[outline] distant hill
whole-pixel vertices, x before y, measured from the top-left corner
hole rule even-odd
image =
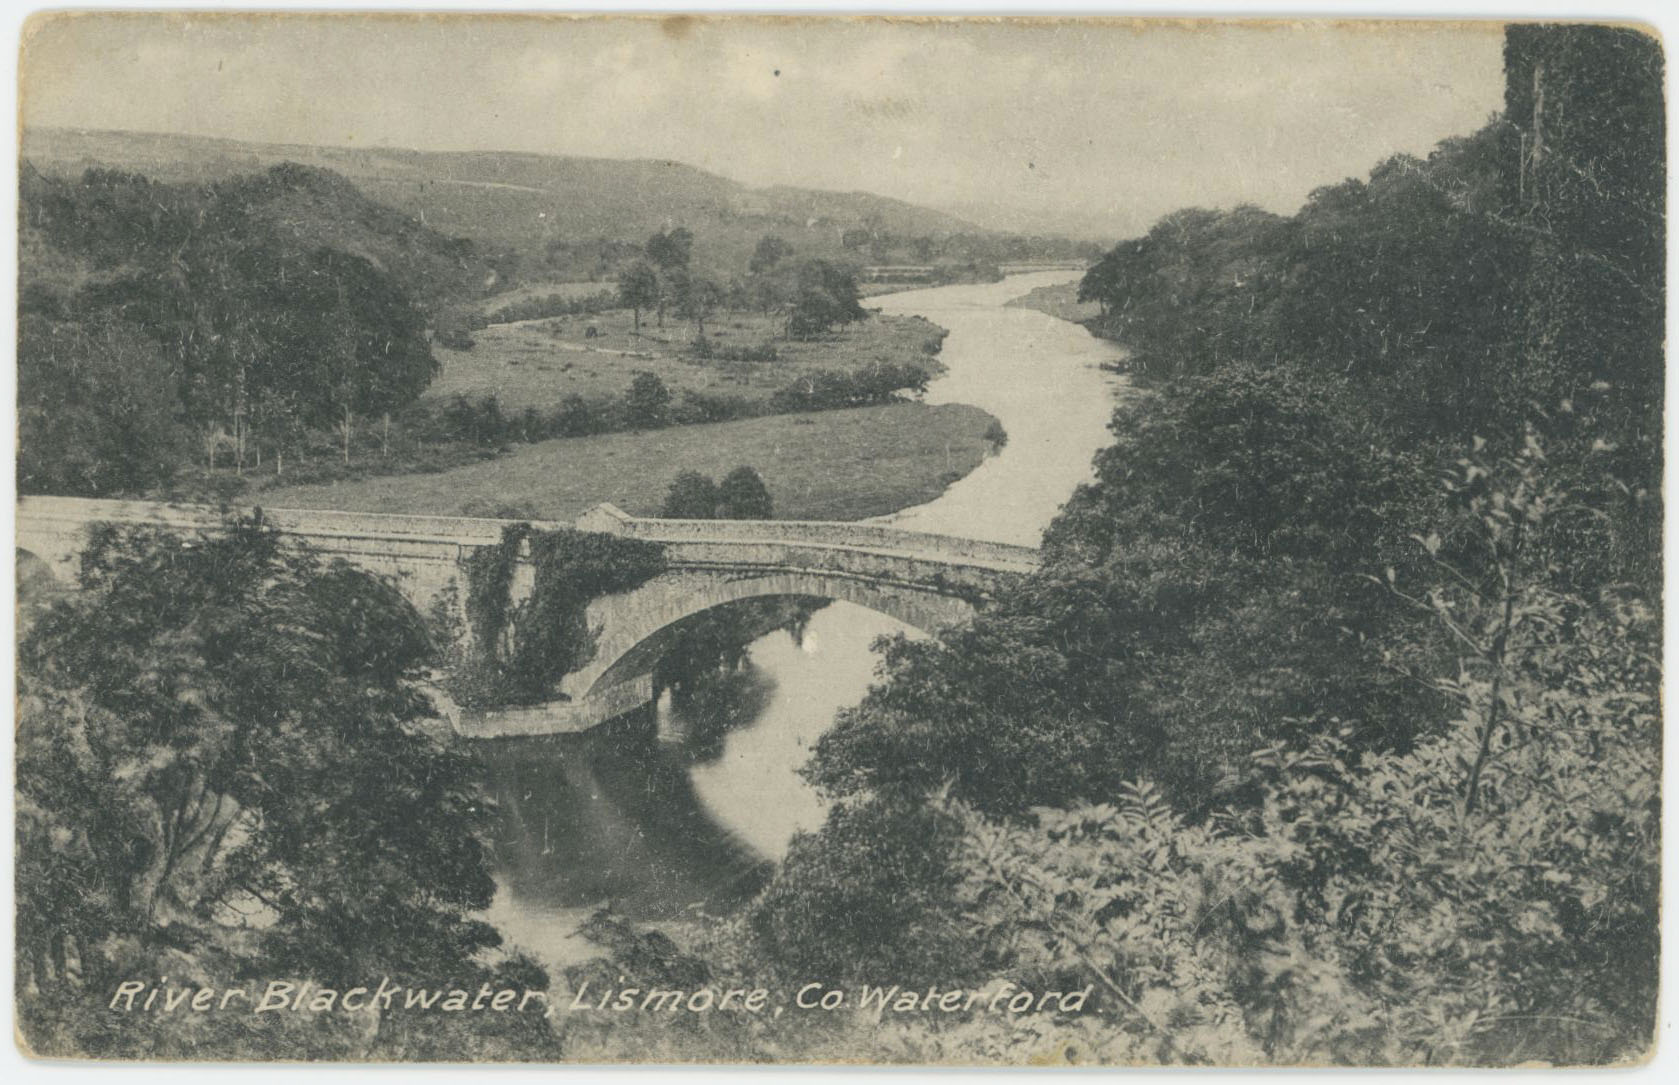
[[[741,268],[760,236],[773,232],[806,252],[838,252],[843,231],[862,227],[904,237],[989,233],[959,217],[862,192],[844,193],[785,187],[755,189],[691,166],[669,161],[602,159],[517,153],[445,152],[255,143],[184,135],[44,128],[24,132],[22,157],[46,175],[76,176],[90,166],[116,167],[166,181],[211,181],[254,172],[287,160],[343,175],[371,199],[412,216],[430,230],[516,251],[525,260],[527,277],[558,248],[575,264],[578,245],[598,239],[640,241],[657,228],[682,225],[696,234],[695,259],[716,267]]]

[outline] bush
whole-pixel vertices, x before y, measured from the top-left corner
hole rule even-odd
[[[625,394],[624,405],[629,424],[638,428],[658,428],[668,424],[671,394],[661,379],[653,372],[641,371],[635,374],[631,386]]]
[[[823,370],[800,379],[774,393],[770,401],[780,411],[827,410],[881,404],[901,398],[904,392],[919,396],[925,389],[931,375],[921,367],[905,364],[878,363],[865,369],[849,370]]]
[[[580,395],[570,394],[563,399],[550,424],[550,434],[559,437],[570,437],[585,436],[606,431],[608,427],[604,409],[588,402]]]
[[[1121,1027],[1068,1026],[1080,1045],[1108,1062],[1419,1064],[1600,1063],[1639,1056],[1653,1041],[1657,992],[1660,798],[1659,620],[1644,603],[1615,589],[1590,600],[1555,590],[1538,541],[1550,521],[1571,515],[1569,496],[1548,484],[1536,440],[1509,457],[1468,457],[1451,487],[1464,498],[1483,564],[1452,561],[1438,532],[1416,541],[1430,562],[1414,579],[1389,572],[1381,581],[1452,634],[1461,651],[1449,667],[1418,675],[1456,706],[1455,718],[1406,752],[1356,751],[1337,735],[1260,751],[1252,758],[1254,801],[1205,819],[1186,820],[1147,782],[1124,787],[1111,803],[1038,810],[1028,827],[987,818],[958,803],[947,808],[966,825],[958,896],[985,949],[1009,976],[1077,973],[1109,994]]]
[[[660,512],[661,517],[680,519],[714,519],[717,515],[719,496],[717,486],[711,479],[697,472],[687,471],[680,474],[674,479],[668,491]]]
[[[710,346],[710,356],[722,361],[741,363],[772,362],[779,360],[779,354],[773,344],[763,343],[749,346]]]
[[[503,414],[498,399],[493,395],[483,397],[476,401],[471,401],[463,395],[456,395],[444,410],[442,420],[445,434],[450,438],[482,446],[498,446],[505,443],[516,431]]]
[[[758,472],[749,466],[743,465],[736,468],[724,477],[718,488],[718,514],[720,518],[742,520],[765,520],[773,517],[773,502],[767,487]]]
[[[727,421],[757,416],[764,413],[761,402],[741,396],[721,394],[708,394],[692,390],[684,390],[682,403],[672,412],[672,421],[676,424],[691,424]]]
[[[883,976],[909,987],[935,982],[942,987],[978,975],[980,965],[972,942],[953,905],[959,876],[952,859],[962,829],[959,820],[935,808],[864,801],[834,807],[820,835],[797,834],[771,884],[750,907],[746,923],[763,959],[771,960],[784,972],[810,981],[837,984],[849,981],[880,982]]]
[[[89,326],[62,324],[29,314],[20,324],[18,346],[18,487],[21,492],[94,497],[137,492],[169,483],[185,453],[185,443],[174,422],[175,400],[170,370],[160,351],[139,332],[122,323]]]

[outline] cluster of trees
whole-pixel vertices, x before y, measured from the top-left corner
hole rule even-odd
[[[783,314],[785,334],[792,339],[807,339],[852,322],[866,319],[867,313],[861,308],[856,268],[848,264],[817,258],[797,260],[793,246],[774,234],[761,237],[748,264],[749,275],[731,282],[729,292],[730,302],[740,309]]]
[[[534,295],[489,309],[484,319],[490,324],[566,316],[593,315],[618,307],[620,295],[611,290],[602,290],[590,295],[573,296],[557,293]]]
[[[642,243],[627,239],[596,237],[587,239],[556,238],[547,242],[541,257],[545,276],[563,281],[606,281],[612,279],[629,264],[643,256]]]
[[[919,395],[925,391],[930,375],[924,368],[911,364],[876,363],[862,370],[823,370],[801,377],[775,393],[770,402],[779,409],[789,411],[838,409],[891,402],[904,394]]]
[[[842,249],[878,265],[940,265],[950,267],[994,267],[999,263],[1096,259],[1101,253],[1101,246],[1094,242],[1038,235],[957,232],[943,235],[905,234],[892,232],[876,217],[870,216],[857,226],[846,229],[839,235]]]
[[[270,201],[323,191],[336,195],[341,180],[296,166],[278,166],[266,174],[217,186],[163,185],[132,174],[89,169],[77,183],[25,172],[22,196],[23,228],[35,257],[24,264],[50,273],[27,276],[20,301],[19,372],[20,436],[19,485],[24,491],[95,495],[166,485],[189,447],[211,468],[222,455],[241,468],[267,454],[282,458],[302,445],[307,430],[332,430],[347,462],[355,430],[364,418],[382,420],[416,399],[439,369],[427,345],[424,315],[396,276],[363,256],[324,244],[301,243],[264,217]],[[135,448],[131,463],[118,449]],[[74,269],[54,276],[58,264]]]
[[[494,394],[474,399],[456,395],[442,410],[410,412],[406,423],[425,440],[460,442],[484,448],[497,448],[513,443],[586,436],[607,433],[753,417],[764,412],[761,403],[737,396],[710,395],[686,390],[679,402],[655,373],[640,372],[622,398],[590,400],[576,394],[565,396],[555,410],[545,412],[531,406],[517,412],[506,412]]]
[[[1143,237],[1116,246],[1085,276],[1079,296],[1104,306],[1099,328],[1131,346],[1137,371],[1155,377],[1205,374],[1238,360],[1266,366],[1300,364],[1362,383],[1390,427],[1460,438],[1515,426],[1531,402],[1552,406],[1591,391],[1594,405],[1646,443],[1659,434],[1662,259],[1664,212],[1658,185],[1660,116],[1651,106],[1645,61],[1638,61],[1600,101],[1587,73],[1595,62],[1619,63],[1619,44],[1594,38],[1553,39],[1512,34],[1505,57],[1511,74],[1504,113],[1474,135],[1444,141],[1425,159],[1395,154],[1368,176],[1317,189],[1297,215],[1285,218],[1245,206],[1225,212],[1191,208],[1165,217]],[[1591,104],[1562,114],[1546,106],[1560,97]]]
[[[697,336],[704,336],[704,322],[724,299],[724,290],[715,280],[692,270],[693,233],[683,227],[654,233],[643,246],[643,257],[627,267],[619,274],[617,296],[620,307],[632,309],[635,329],[639,335],[642,311],[650,309],[656,311],[659,327],[663,327],[667,308],[674,309],[679,316],[694,323]]]
[[[680,473],[672,482],[660,512],[661,517],[684,519],[764,520],[773,518],[773,501],[768,489],[758,471],[743,464],[726,474],[720,484],[698,472],[689,471]]]
[[[746,257],[748,278],[792,256],[797,248],[817,257],[860,264],[937,266],[946,269],[966,269],[966,274],[1010,262],[1094,260],[1104,251],[1100,243],[1049,236],[982,232],[914,233],[892,230],[879,216],[870,215],[854,225],[842,227],[829,223],[812,230],[800,222],[761,237]],[[653,261],[644,241],[596,237],[587,239],[555,239],[548,242],[539,262],[541,276],[570,281],[603,281],[617,278],[639,260]],[[500,254],[484,253],[482,259],[495,258],[504,282],[512,282],[511,270]],[[711,270],[727,278],[721,262]]]
[[[1026,1041],[1122,1062],[1597,1062],[1637,1056],[1652,1042],[1657,985],[1663,124],[1660,46],[1631,28],[1519,26],[1506,31],[1507,110],[1484,131],[1315,194],[1298,216],[1182,211],[1110,252],[1085,282],[1150,383],[1113,418],[1115,442],[1045,536],[1046,566],[966,626],[886,647],[882,681],[821,740],[806,773],[835,804],[823,830],[800,838],[748,918],[750,952],[807,977],[1095,985],[1107,1008]],[[940,1051],[937,1029],[911,1027],[906,1043]],[[1028,1049],[1003,1040],[999,1058],[1022,1058]]]
[[[497,931],[476,916],[491,900],[487,808],[476,795],[479,767],[434,710],[421,681],[435,654],[426,629],[393,585],[342,564],[317,561],[254,521],[245,521],[214,537],[190,540],[138,529],[102,531],[84,553],[78,590],[35,612],[20,638],[17,747],[18,1020],[24,1045],[41,1056],[168,1059],[363,1058],[557,1058],[559,1042],[539,1015],[311,1014],[112,1012],[117,984],[140,978],[179,990],[244,988],[258,998],[269,978],[294,977],[340,993],[384,974],[469,988],[547,989],[548,977],[529,959],[502,954]]]
[[[783,313],[789,338],[807,339],[837,326],[867,318],[861,306],[855,268],[824,259],[795,260],[792,246],[773,234],[760,239],[749,262],[749,275],[723,282],[691,270],[693,234],[681,227],[653,234],[644,247],[645,257],[627,266],[618,277],[617,303],[632,310],[635,327],[639,334],[642,311],[653,310],[662,328],[667,308],[694,325],[697,342],[704,342],[704,322],[721,307]]]

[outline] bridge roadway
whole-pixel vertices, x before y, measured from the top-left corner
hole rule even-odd
[[[1037,568],[1038,553],[1030,548],[853,522],[680,520],[633,517],[608,504],[588,510],[574,525],[534,522],[536,529],[569,526],[660,543],[667,570],[634,590],[597,599],[588,606],[587,621],[597,638],[592,661],[562,680],[559,700],[546,705],[474,712],[443,704],[459,731],[479,737],[582,731],[645,703],[653,696],[652,668],[665,642],[682,620],[718,605],[753,597],[804,595],[857,603],[928,631],[963,618],[1004,584]],[[511,520],[374,514],[320,510],[262,509],[265,523],[308,544],[316,552],[392,578],[420,613],[430,613],[441,599],[464,605],[464,563],[476,549],[498,543]],[[63,579],[73,579],[89,525],[102,522],[151,526],[179,532],[215,531],[223,524],[222,510],[207,506],[27,496],[17,504],[17,549],[41,560]],[[512,587],[515,601],[530,591],[535,573],[523,554]]]

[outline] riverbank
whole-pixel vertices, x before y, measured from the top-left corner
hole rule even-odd
[[[680,471],[695,471],[717,478],[743,463],[757,469],[769,488],[777,518],[863,520],[929,501],[978,466],[995,449],[996,419],[982,409],[958,404],[931,405],[903,402],[874,407],[762,417],[738,421],[545,441],[519,447],[494,459],[435,473],[373,477],[331,484],[271,488],[261,492],[260,503],[273,507],[323,508],[353,511],[570,520],[595,504],[609,500],[635,515],[656,515],[671,482]]]
[[[1088,327],[1088,322],[1101,315],[1101,306],[1095,302],[1082,302],[1078,300],[1079,279],[1068,282],[1038,287],[1023,295],[1004,303],[1010,307],[1032,309],[1063,320]]]

